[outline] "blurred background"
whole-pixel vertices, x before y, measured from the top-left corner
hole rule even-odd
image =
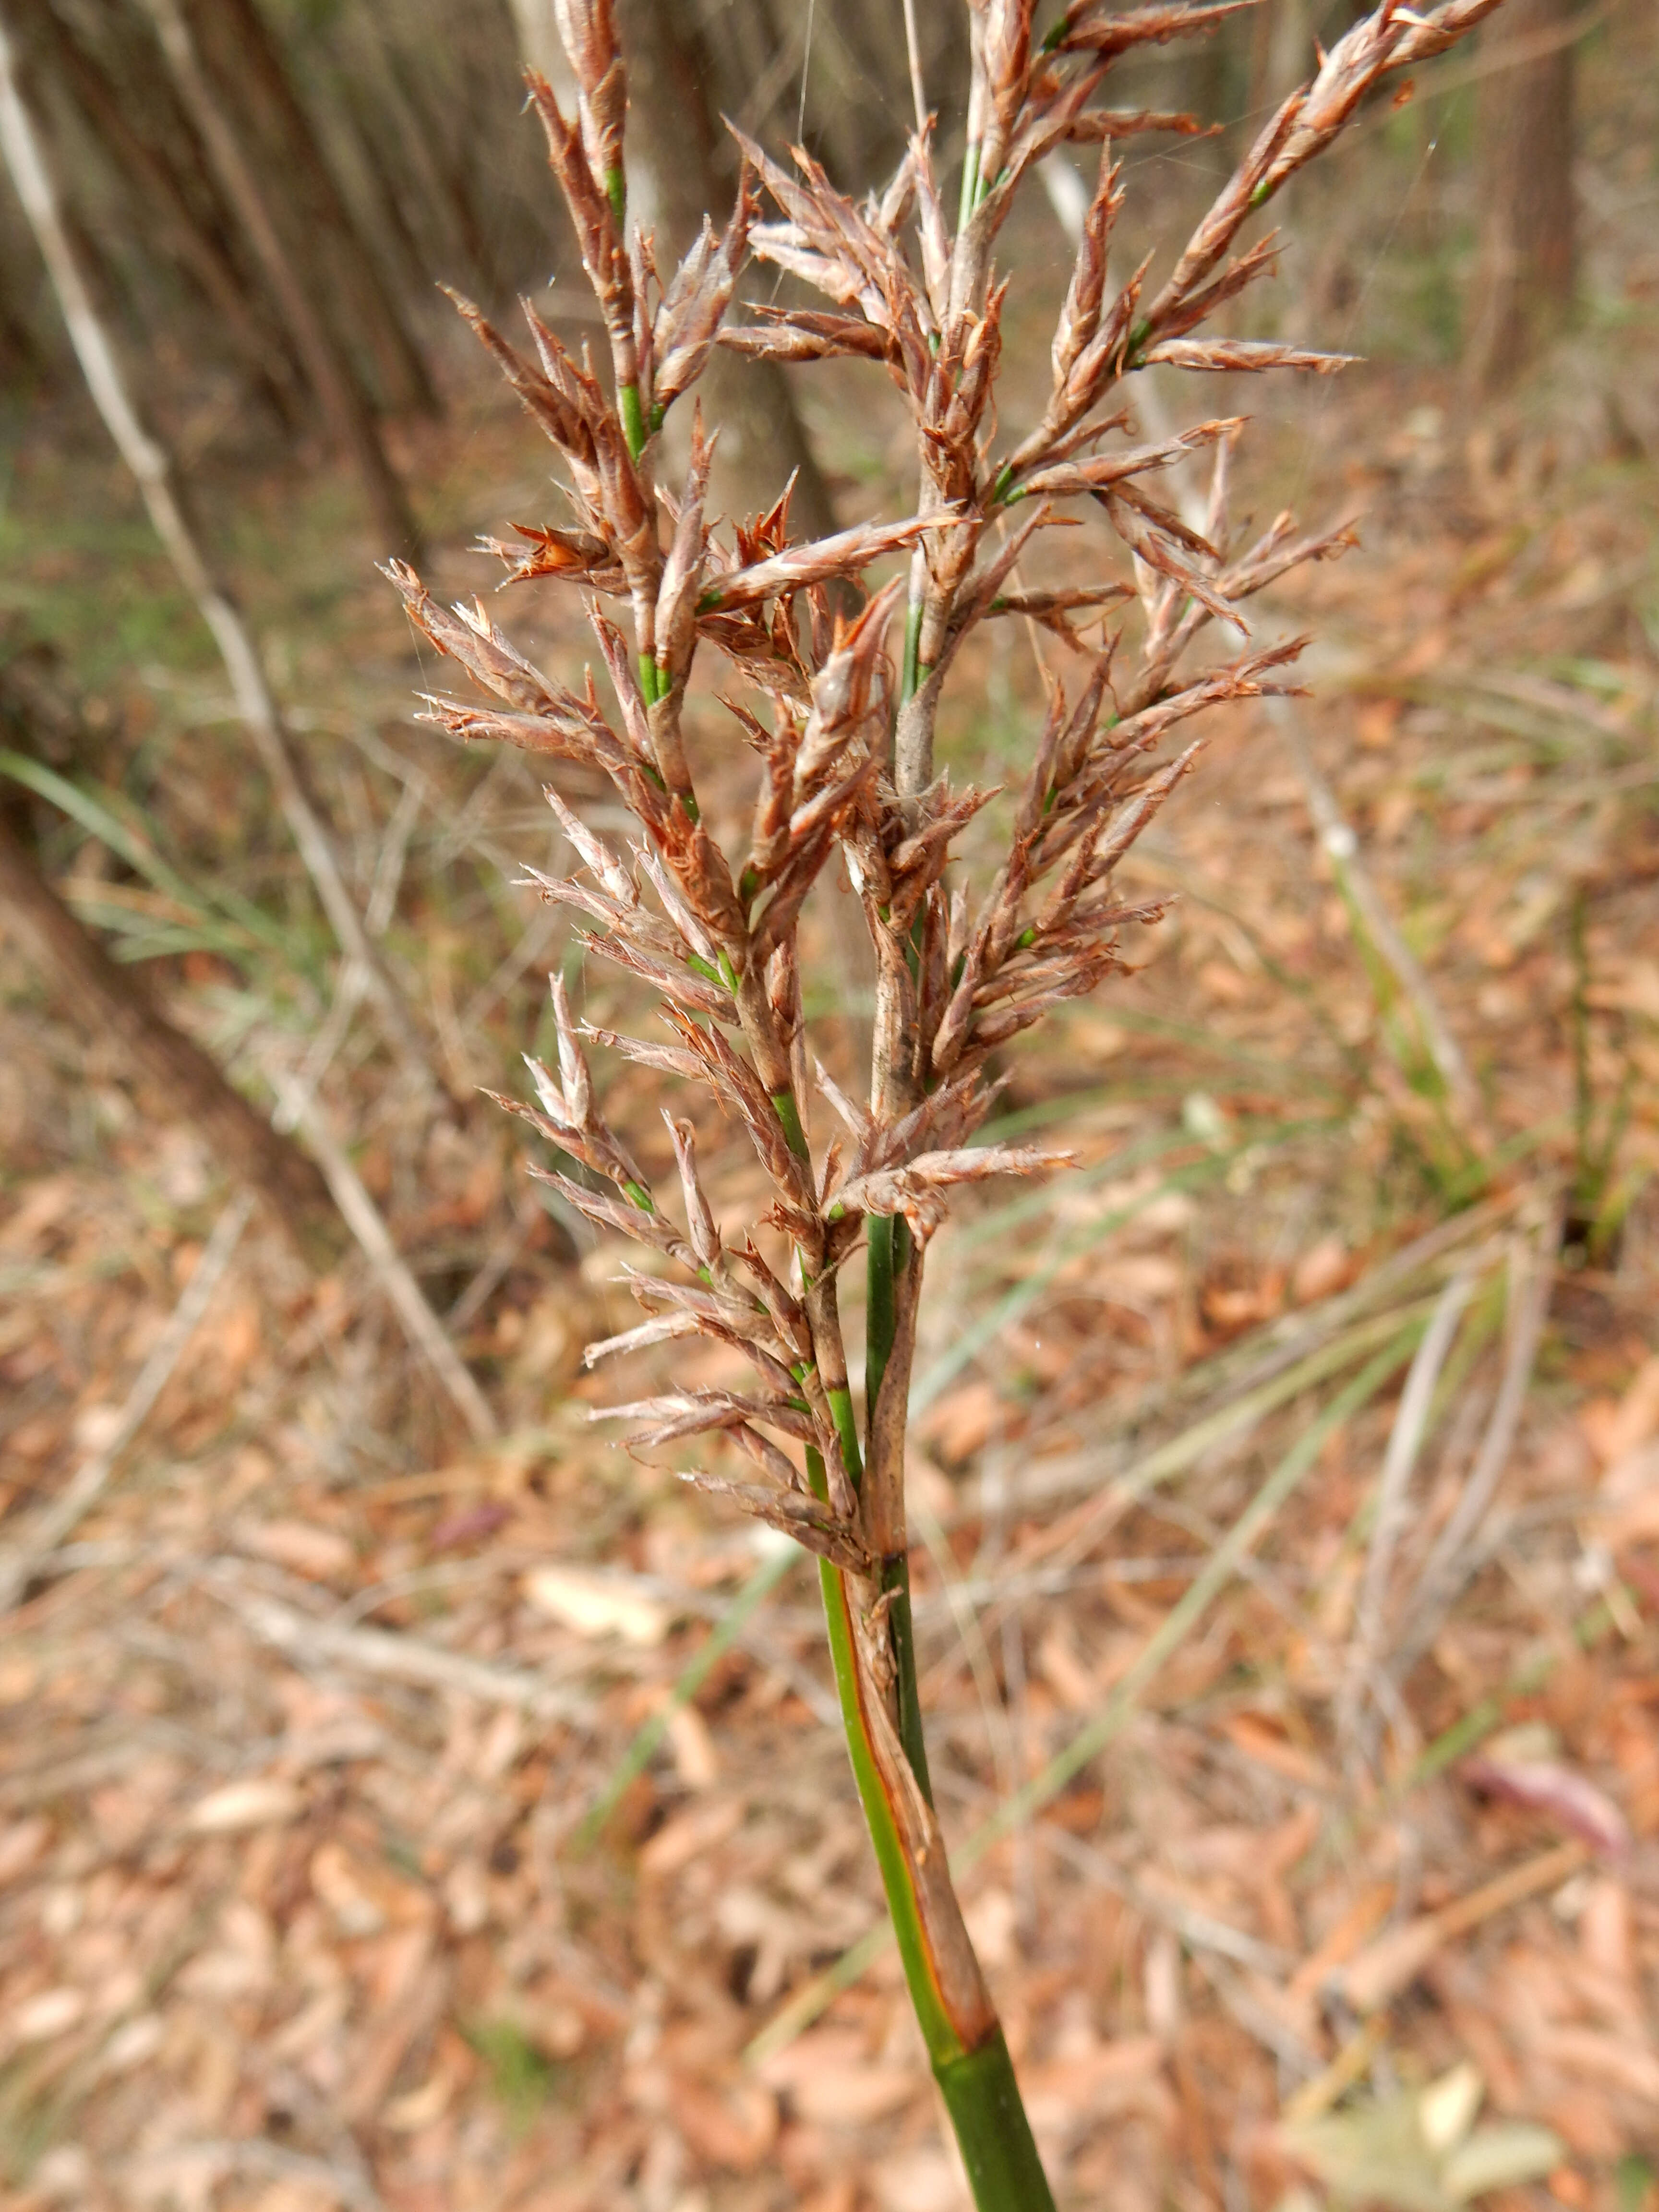
[[[511,329],[523,295],[574,344],[594,320],[519,76],[526,58],[559,73],[545,0],[6,0],[0,275],[0,2201],[20,2207],[940,2212],[964,2204],[895,1963],[838,1735],[810,1574],[591,1426],[582,1344],[629,1325],[614,1249],[525,1178],[523,1141],[484,1091],[520,1095],[559,967],[593,1020],[638,1023],[640,995],[580,961],[521,871],[573,865],[525,757],[462,750],[416,717],[431,674],[374,562],[408,555],[441,597],[471,595],[568,680],[583,659],[580,607],[544,582],[507,593],[477,540],[562,519],[544,447],[441,292],[453,287]],[[1234,326],[1362,356],[1340,379],[1137,390],[1143,426],[1248,412],[1237,511],[1357,526],[1360,548],[1258,602],[1260,629],[1314,632],[1306,700],[1232,710],[1125,879],[1176,902],[1125,977],[1012,1055],[1000,1127],[1064,1133],[1077,1169],[964,1211],[933,1249],[911,1469],[924,1692],[944,1819],[1061,2201],[1074,2206],[1659,2211],[1659,22],[1650,0],[1510,0],[1479,34],[1376,104],[1279,208],[1281,266]],[[881,0],[624,0],[633,198],[678,251],[736,179],[724,118],[867,190],[900,158],[911,109],[902,13]],[[1204,128],[1127,137],[1119,272],[1177,246],[1260,121],[1352,19],[1342,3],[1261,0],[1197,44],[1143,51],[1114,82],[1114,105],[1189,113]],[[866,364],[788,373],[721,360],[705,389],[729,516],[769,506],[792,470],[798,534],[908,510],[914,463],[894,395]],[[1093,149],[1047,162],[1007,233],[1003,424],[1039,409]],[[1028,748],[1047,680],[1085,667],[1063,636],[1000,623],[945,724],[953,772],[1000,783]],[[811,922],[821,1050],[850,1066],[866,984],[833,900]],[[953,0],[915,0],[945,171],[961,157],[966,19]],[[746,766],[706,702],[699,727],[720,828],[746,818]],[[607,1069],[613,1116],[651,1163],[665,1155],[654,1078]],[[758,1188],[737,1135],[701,1132],[716,1201],[738,1210]],[[1054,580],[1097,575],[1113,541],[1090,524],[1045,556]],[[994,862],[994,809],[963,841],[964,864]],[[985,1823],[1021,1783],[1032,1810],[1006,1833]],[[605,793],[561,787],[604,827]]]

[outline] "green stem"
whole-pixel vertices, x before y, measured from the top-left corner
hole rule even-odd
[[[841,1446],[844,1469],[855,1493],[861,1486],[863,1468],[850,1391],[843,1385],[827,1389],[826,1395]]]
[[[918,593],[908,599],[899,699],[901,708],[915,696],[921,687],[923,673],[920,661],[920,641],[924,612],[924,595]]]
[[[674,687],[671,672],[657,662],[651,653],[641,652],[636,659],[641,697],[647,710],[670,696]],[[687,788],[676,793],[690,820],[696,823],[700,818],[698,803],[693,792]],[[665,791],[668,787],[659,769],[648,762],[645,763],[646,771],[658,787]],[[624,386],[623,394],[624,422],[628,418],[628,399],[633,395],[637,412],[637,400],[632,386]]]
[[[856,1656],[852,1592],[845,1573],[822,1559],[819,1566],[828,1638],[848,1748],[914,2008],[969,2174],[978,2212],[1054,2212],[1001,2029],[969,2050],[953,2021],[937,1975],[916,1881],[872,1747]],[[907,1559],[902,1552],[882,1562],[881,1587],[891,1595],[888,1616],[896,1671],[901,1743],[920,1786],[931,1802],[916,1680]],[[872,1409],[896,1337],[896,1273],[908,1260],[908,1231],[902,1221],[872,1218],[867,1405]],[[843,1385],[827,1393],[848,1479],[857,1488],[863,1472],[851,1395]],[[803,1159],[810,1156],[794,1097],[786,1089],[772,1097],[792,1150]],[[810,1445],[805,1454],[808,1484],[821,1500],[829,1495],[823,1454]]]
[[[882,1880],[905,1977],[935,2075],[949,2111],[979,2212],[1054,2212],[1054,2200],[1036,2149],[1001,2029],[972,2051],[964,2048],[945,2008],[933,1967],[911,1870],[870,1747],[856,1674],[849,1596],[845,1577],[828,1561],[819,1562],[830,1650],[849,1754]],[[824,1482],[822,1458],[809,1448],[807,1472],[815,1489]]]
[[[637,385],[629,383],[622,386],[618,396],[621,417],[630,458],[635,460],[639,459],[648,440]]]
[[[799,1158],[810,1164],[810,1155],[796,1100],[792,1091],[783,1090],[773,1095],[772,1103],[784,1129],[787,1141],[792,1152]]]
[[[976,140],[969,143],[965,151],[958,219],[958,231],[965,229],[980,200],[979,183],[980,145]]]
[[[622,386],[617,394],[620,416],[630,458],[637,462],[643,451],[648,436],[637,386],[631,382]],[[619,240],[626,235],[626,182],[623,169],[619,165],[605,172],[604,187],[611,211]],[[652,428],[659,427],[654,420]]]
[[[897,1217],[872,1216],[867,1218],[866,1409],[868,1419],[872,1420],[896,1330],[896,1231],[900,1224]]]
[[[1005,2039],[1000,2028],[992,2041],[960,2058],[933,2068],[950,2115],[979,2212],[1054,2212],[1054,2200],[1031,2131]]]
[[[844,1575],[830,1562],[820,1560],[820,1577],[830,1648],[850,1761],[877,1861],[913,2004],[936,2072],[968,2056],[944,2003],[932,1962],[911,1871],[872,1749],[858,1682],[850,1595]],[[827,1483],[822,1455],[810,1446],[806,1454],[808,1479],[816,1494],[827,1498]]]

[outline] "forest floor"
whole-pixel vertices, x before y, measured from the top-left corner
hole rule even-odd
[[[923,1695],[945,1825],[1061,2202],[1131,2212],[1361,2199],[1431,2212],[1478,2197],[1509,2212],[1653,2212],[1659,2201],[1659,577],[1652,255],[1633,258],[1599,384],[1574,352],[1478,416],[1444,368],[1376,365],[1305,413],[1271,401],[1251,469],[1262,511],[1364,512],[1362,549],[1285,591],[1261,623],[1315,630],[1310,696],[1283,716],[1238,709],[1127,872],[1138,895],[1179,894],[1124,977],[1011,1059],[1006,1121],[1065,1133],[1079,1163],[1040,1191],[967,1209],[932,1250],[912,1474]],[[965,2201],[891,1950],[835,1716],[811,1575],[587,1421],[617,1385],[580,1370],[581,1344],[629,1322],[611,1247],[572,1237],[527,1192],[514,1130],[475,1089],[514,1089],[563,939],[513,876],[558,846],[524,759],[463,755],[409,716],[421,676],[405,629],[325,479],[270,487],[230,520],[252,621],[432,1051],[433,1084],[398,1078],[365,1013],[333,1025],[322,1108],[486,1392],[500,1436],[470,1438],[359,1256],[308,1268],[215,1166],[0,942],[0,1548],[119,1437],[124,1405],[199,1267],[224,1269],[151,1414],[0,1624],[0,2190],[12,2206],[428,2212],[952,2212]],[[172,1006],[257,1091],[300,1066],[330,1006],[330,951],[248,769],[220,685],[117,477],[86,430],[31,441],[8,488],[5,614],[59,645],[99,752],[100,801],[173,871],[165,886],[80,830],[48,847],[76,909],[163,963]],[[541,514],[543,465],[515,417],[469,387],[466,406],[404,452],[434,489],[438,588],[488,588],[466,537]],[[985,778],[1018,752],[1039,687],[1030,643],[1012,626],[951,736],[953,767]],[[754,1195],[738,1139],[703,1131],[717,1212]],[[823,1012],[832,1045],[856,984],[823,916]],[[659,1097],[636,1075],[611,1094],[622,1124],[653,1155]],[[829,448],[853,509],[892,461],[872,428],[868,453]],[[622,984],[590,975],[590,1013],[638,1010]],[[239,895],[283,917],[279,943],[252,936]],[[574,651],[574,624],[550,611],[545,649]]]

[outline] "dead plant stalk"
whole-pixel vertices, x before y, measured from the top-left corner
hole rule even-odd
[[[1227,479],[1239,421],[1214,419],[1136,445],[1122,389],[1138,370],[1331,372],[1337,356],[1200,331],[1272,264],[1272,240],[1233,251],[1252,215],[1334,138],[1381,77],[1443,51],[1488,13],[1495,0],[1379,9],[1356,23],[1272,117],[1149,298],[1149,255],[1115,288],[1106,268],[1123,200],[1112,137],[1184,123],[1091,106],[1124,52],[1211,28],[1248,0],[1115,9],[1076,0],[1039,36],[1032,0],[971,0],[969,136],[953,225],[925,120],[887,188],[858,204],[799,149],[788,170],[748,141],[734,210],[669,271],[626,208],[626,72],[609,0],[555,0],[575,89],[573,116],[538,73],[528,81],[609,341],[610,383],[526,308],[532,352],[520,353],[472,305],[457,304],[565,460],[572,519],[521,531],[508,578],[579,583],[615,703],[553,681],[514,649],[481,605],[443,609],[403,562],[388,570],[425,637],[468,671],[489,703],[431,697],[431,715],[457,738],[499,739],[609,775],[639,829],[623,851],[548,794],[584,871],[540,888],[590,924],[586,946],[653,986],[668,1042],[620,1036],[579,1024],[556,981],[557,1073],[532,1061],[537,1106],[505,1101],[585,1174],[532,1168],[597,1226],[647,1245],[661,1271],[628,1276],[647,1317],[589,1358],[697,1334],[738,1350],[754,1370],[750,1389],[684,1389],[616,1408],[638,1447],[719,1434],[750,1463],[751,1480],[690,1475],[817,1553],[848,1743],[917,2014],[982,2212],[1052,2204],[996,2014],[963,1923],[932,1802],[911,1638],[903,1463],[910,1372],[927,1249],[957,1185],[1056,1165],[1063,1152],[971,1142],[994,1098],[987,1060],[1052,1008],[1121,968],[1124,935],[1162,910],[1119,901],[1113,872],[1197,757],[1197,743],[1156,762],[1170,734],[1207,708],[1284,690],[1300,641],[1252,651],[1240,604],[1295,566],[1342,551],[1348,532],[1299,538],[1286,515],[1252,544],[1233,542]],[[717,343],[762,359],[864,358],[887,369],[915,422],[920,490],[913,514],[792,544],[787,487],[772,510],[718,537],[704,509],[713,439],[695,411],[688,473],[677,497],[657,486],[655,440],[669,407],[695,387]],[[945,681],[978,626],[1015,612],[1042,619],[1082,654],[1077,685],[1054,684],[1017,794],[1006,860],[978,893],[948,871],[950,845],[992,796],[935,770],[935,732]],[[1045,156],[1069,142],[1101,144],[1098,173],[1053,343],[1051,392],[1040,420],[1004,449],[995,399],[1006,285],[994,253],[1017,191]],[[603,1113],[587,1063],[592,1043],[705,1091],[747,1132],[772,1191],[766,1215],[734,1232],[717,1225],[700,1181],[691,1123],[668,1115],[683,1226]],[[839,848],[861,906],[878,975],[867,1103],[848,1096],[808,1054],[799,950],[802,904]],[[683,729],[687,683],[703,645],[723,652],[758,707],[730,709],[759,774],[746,851],[717,840],[698,798]],[[1127,558],[1093,586],[1041,592],[1015,580],[1042,532],[1076,501],[1093,501]],[[836,1284],[861,1241],[870,1275],[863,1420],[850,1394]],[[739,272],[757,255],[824,295],[823,309],[775,307],[727,322]],[[1205,527],[1186,522],[1150,488],[1182,457],[1205,451],[1213,465]],[[836,617],[871,563],[902,550],[909,574]],[[1185,657],[1215,621],[1245,641],[1236,656],[1192,672]],[[1127,601],[1139,620],[1085,653],[1079,632]],[[844,1132],[814,1146],[809,1110],[815,1091]]]

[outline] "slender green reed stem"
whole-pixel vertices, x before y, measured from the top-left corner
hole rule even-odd
[[[890,1355],[896,1327],[895,1268],[896,1230],[902,1224],[894,1217],[872,1216],[867,1218],[866,1408],[872,1420]]]
[[[917,1958],[908,1950],[874,1814],[861,1777],[860,1784],[882,1869],[907,1982],[980,2212],[1054,2212],[1054,2203],[1001,2028],[967,2050],[951,2030],[949,2045],[936,2041],[927,2024],[937,2001],[925,1948]],[[902,1216],[867,1218],[866,1420],[872,1429],[896,1339],[899,1282],[911,1258],[909,1231]],[[882,1559],[879,1584],[887,1601],[898,1738],[917,1786],[930,1807],[933,1795],[920,1699],[907,1547]],[[917,695],[929,673],[920,659],[927,576],[921,554],[913,565],[897,702],[898,713]],[[979,199],[978,147],[972,145],[963,180],[964,222]],[[915,1914],[914,1873],[900,1852],[895,1871],[902,1875],[907,1909]],[[826,1599],[832,1577],[845,1592],[844,1580],[825,1566]],[[918,965],[920,944],[908,948],[914,974]],[[884,1796],[879,1811],[890,1826],[891,1815]]]
[[[855,1659],[850,1593],[842,1571],[823,1560],[820,1572],[832,1662],[854,1773],[884,1885],[891,1924],[917,2020],[967,2167],[978,2212],[1054,2212],[1054,2201],[1035,2143],[1001,2030],[971,2051],[964,2047],[943,2001],[927,1945],[913,1875],[872,1750]],[[816,1491],[827,1494],[822,1458],[809,1448],[808,1475]]]
[[[958,230],[965,228],[979,203],[981,147],[976,140],[969,143],[965,151],[958,215]]]
[[[990,2042],[957,2060],[934,2069],[980,2212],[1053,2212],[1054,2200],[1022,2100],[1006,2041],[1000,2028]]]
[[[922,1795],[931,1806],[933,1799],[921,1708],[910,1592],[908,1551],[894,1553],[882,1562],[882,1589],[890,1598],[889,1615],[898,1707],[898,1729],[901,1742]]]

